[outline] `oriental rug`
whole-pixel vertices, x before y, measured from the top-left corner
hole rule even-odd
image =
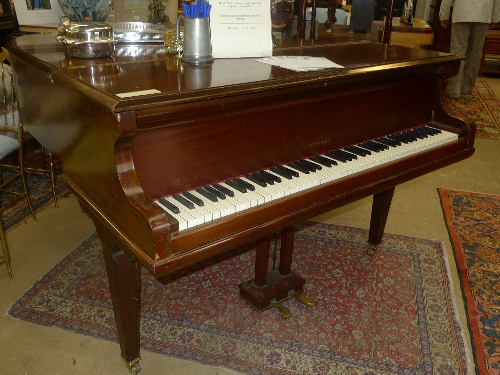
[[[444,189],[438,189],[455,256],[468,316],[468,323],[472,336],[475,356],[479,374],[500,375],[500,196],[463,191]]]
[[[277,375],[308,374],[384,375],[397,374],[470,374],[472,362],[463,339],[463,332],[455,314],[454,294],[451,287],[444,248],[440,242],[387,234],[374,257],[367,256],[368,231],[326,224],[309,222],[301,225],[296,233],[293,269],[307,280],[305,294],[317,298],[316,307],[306,307],[294,300],[284,302],[294,315],[285,321],[274,308],[258,314],[239,297],[238,284],[251,278],[254,265],[254,252],[245,248],[236,249],[209,261],[202,262],[169,278],[166,286],[160,283],[147,272],[142,273],[141,345],[143,349],[211,365],[223,366],[246,374]],[[100,242],[94,234],[51,270],[11,307],[9,314],[14,317],[39,324],[53,326],[104,339],[117,341],[117,337]]]
[[[31,201],[36,215],[36,211],[42,209],[47,205],[53,203],[52,189],[49,175],[34,173],[27,173],[27,180]],[[2,219],[5,231],[8,231],[27,218],[31,218],[31,214],[29,208],[25,199],[23,198],[14,203],[10,208],[3,210],[2,215]],[[56,178],[56,194],[60,197],[67,196],[70,192],[65,186],[60,178]],[[1,203],[2,207],[8,204],[15,197],[7,194],[2,194],[1,199]],[[10,188],[13,190],[22,191],[21,185],[20,181],[16,181]],[[4,179],[7,179],[9,171],[4,171]]]
[[[500,140],[500,102],[495,96],[491,89],[483,79],[477,79],[476,84],[471,95],[466,95],[459,99],[448,99],[451,109],[459,117],[471,119],[475,122],[477,131],[475,136],[478,138]]]

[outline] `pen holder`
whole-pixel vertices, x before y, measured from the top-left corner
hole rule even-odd
[[[180,61],[197,64],[212,62],[213,61],[210,32],[210,25],[208,17],[198,18],[192,18],[183,16],[179,16],[177,20],[176,29],[176,36],[179,44],[181,43],[180,30],[180,26],[181,22],[184,23],[183,44],[183,52]]]

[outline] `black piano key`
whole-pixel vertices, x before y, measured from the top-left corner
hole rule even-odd
[[[173,199],[174,199],[186,207],[190,209],[194,209],[195,207],[193,203],[185,198],[179,194],[175,194],[173,195]]]
[[[288,173],[293,177],[298,177],[301,175],[296,171],[294,170],[281,165],[277,167],[280,170],[284,171]]]
[[[396,147],[401,146],[401,142],[383,137],[379,138],[378,137],[375,141],[388,146],[392,147]]]
[[[360,156],[364,157],[368,155],[371,155],[371,152],[367,150],[363,149],[359,147],[353,146],[349,146],[344,149],[347,151],[353,153]]]
[[[426,133],[427,134],[432,136],[433,135],[440,134],[442,131],[439,129],[428,126],[424,126],[417,128],[421,131]]]
[[[317,163],[315,163],[306,159],[301,159],[299,162],[302,164],[306,165],[309,167],[313,168],[312,172],[313,171],[314,172],[318,170],[322,170],[322,166]]]
[[[193,202],[197,205],[200,206],[204,206],[204,204],[203,200],[202,200],[191,193],[186,191],[182,193],[184,197]]]
[[[298,165],[299,165],[304,168],[310,173],[314,173],[316,170],[316,168],[315,167],[303,162],[302,160],[298,160],[293,162]]]
[[[248,190],[253,191],[255,190],[255,186],[251,184],[244,180],[237,178],[232,179],[237,183],[244,187]]]
[[[413,134],[416,138],[421,139],[423,139],[428,138],[428,134],[427,134],[419,129],[417,128],[415,128],[410,130],[411,134]]]
[[[222,192],[218,190],[211,186],[208,186],[208,185],[203,188],[207,190],[207,191],[219,198],[223,200],[226,199],[226,195]]]
[[[395,133],[387,136],[388,138],[396,140],[406,144],[416,141],[416,138],[411,137],[407,135],[405,135],[401,133]]]
[[[350,161],[353,159],[347,158],[346,157],[346,156],[340,154],[334,151],[329,152],[325,153],[326,156],[335,160],[339,161],[343,163],[347,163],[345,162]]]
[[[418,139],[418,138],[413,131],[414,130],[406,130],[399,133],[401,136],[405,137],[411,141],[412,142],[417,141]]]
[[[273,172],[285,178],[290,180],[293,177],[292,174],[282,169],[285,169],[283,168],[281,169],[277,167],[273,167],[269,169]]]
[[[277,182],[273,177],[279,178],[267,172],[263,171],[259,171],[257,172],[253,173],[259,176],[258,177],[267,183],[267,184],[274,185],[275,182]]]
[[[167,200],[163,198],[160,198],[159,201],[162,205],[172,212],[176,214],[178,214],[180,213],[180,209],[176,206]]]
[[[322,155],[316,155],[311,158],[311,159],[317,163],[318,163],[325,166],[326,167],[331,167],[339,164],[334,160],[329,158]]]
[[[260,186],[265,187],[267,186],[267,183],[260,178],[261,177],[254,175],[256,174],[249,174],[245,175],[245,178],[255,183]]]
[[[282,179],[274,174],[268,172],[264,170],[262,171],[260,171],[259,174],[263,175],[269,178],[269,179],[274,181],[278,183],[281,183]]]
[[[311,156],[309,159],[316,163],[317,163],[325,167],[331,167],[333,164],[333,160],[329,160],[323,156],[315,155],[316,156]]]
[[[247,191],[247,190],[243,185],[239,184],[235,181],[234,180],[226,179],[225,182],[228,185],[238,191],[242,193],[246,193]]]
[[[299,164],[294,162],[291,162],[287,164],[289,167],[303,173],[308,174],[310,173],[309,169]]]
[[[216,196],[203,188],[196,188],[196,191],[201,195],[213,202],[217,202],[218,200]]]
[[[357,156],[353,154],[340,149],[338,150],[333,151],[334,154],[344,157],[347,161],[351,161],[358,158],[357,157]]]
[[[367,141],[359,144],[357,145],[360,147],[362,147],[374,152],[380,152],[385,150],[389,148],[389,147],[376,142],[371,141]]]
[[[225,187],[217,183],[214,183],[212,186],[216,189],[223,193],[223,194],[227,195],[231,197],[234,197],[234,193],[232,190],[228,189]]]

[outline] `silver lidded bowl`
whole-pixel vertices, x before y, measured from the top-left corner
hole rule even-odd
[[[109,57],[114,51],[117,40],[114,36],[113,28],[109,24],[101,23],[70,22],[68,18],[64,18],[58,28],[58,35],[55,39],[64,45],[65,52],[68,57],[83,58],[90,58]]]

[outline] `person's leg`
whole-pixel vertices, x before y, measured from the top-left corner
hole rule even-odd
[[[485,23],[473,23],[471,29],[467,50],[460,91],[462,95],[467,95],[471,93],[475,83],[479,70],[486,33],[489,25]]]
[[[471,27],[471,23],[459,22],[461,23],[453,23],[451,29],[451,34],[450,53],[460,56],[465,57],[467,52],[467,48],[468,44]],[[459,98],[460,94],[461,84],[464,66],[464,60],[460,65],[460,69],[457,75],[449,79],[447,85],[447,93],[448,97],[453,98]]]

